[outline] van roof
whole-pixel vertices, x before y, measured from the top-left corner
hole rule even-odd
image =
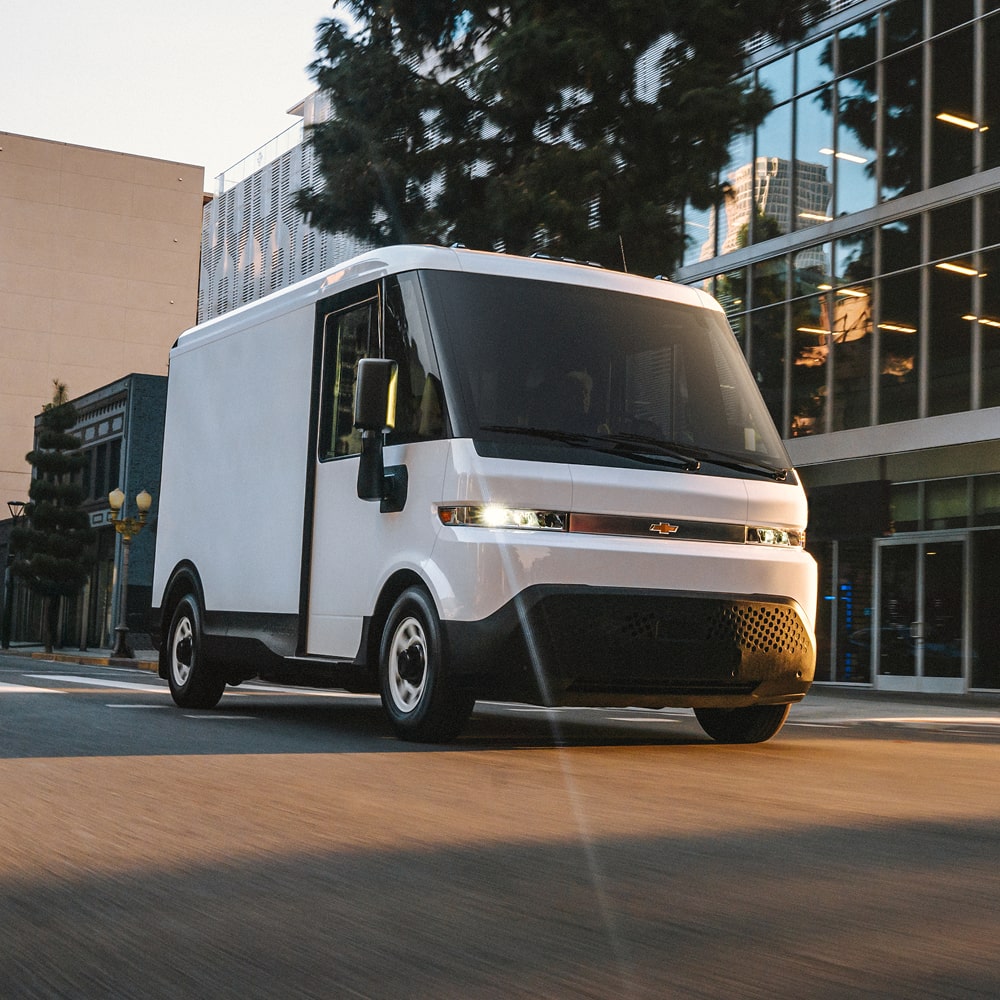
[[[598,287],[720,310],[721,306],[712,298],[699,290],[661,279],[652,279],[611,270],[596,265],[541,256],[533,257],[428,245],[398,245],[366,252],[192,328],[181,335],[175,346],[193,346],[192,340],[201,340],[200,335],[218,337],[243,327],[251,317],[256,322],[309,305],[343,290],[396,273],[414,270],[449,270]]]

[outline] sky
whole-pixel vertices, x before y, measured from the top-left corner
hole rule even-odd
[[[316,25],[333,11],[332,0],[32,0],[0,0],[0,131],[204,166],[207,190],[216,176],[298,121],[286,112],[315,89],[307,68],[315,56]]]

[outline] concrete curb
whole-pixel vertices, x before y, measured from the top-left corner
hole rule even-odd
[[[61,651],[46,652],[37,648],[4,649],[0,655],[8,655],[54,662],[93,666],[109,666],[138,669],[156,673],[158,666],[158,661],[156,651],[142,650],[137,652],[135,658],[114,657],[111,651],[68,653]]]

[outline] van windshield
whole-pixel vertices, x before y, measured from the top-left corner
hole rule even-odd
[[[587,286],[461,272],[431,271],[421,275],[433,324],[437,328],[445,389],[456,435],[473,438],[482,454],[602,464],[641,464],[681,470],[768,476],[784,480],[790,462],[723,313],[709,309]]]

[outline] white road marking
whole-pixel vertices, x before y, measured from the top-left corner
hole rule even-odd
[[[168,710],[172,707],[168,705],[129,704],[112,704],[110,703],[105,706],[114,709],[130,709],[153,710],[158,710],[163,711]]]
[[[995,726],[1000,726],[1000,716],[921,716],[917,717],[879,717],[856,721],[865,721],[877,723],[933,724],[960,724]]]
[[[43,675],[24,675],[33,679],[46,680],[77,684],[102,688],[110,688],[161,693],[168,693],[168,688],[164,685],[144,684],[71,675],[64,675],[47,674]]]
[[[616,717],[608,716],[605,721],[618,721],[636,723],[674,723],[680,721],[677,717],[664,717],[660,718],[648,717],[623,717],[625,716]]]
[[[821,722],[799,722],[790,720],[784,724],[787,726],[796,726],[806,728],[852,728],[847,724],[837,723],[833,722],[829,723]]]
[[[378,694],[355,693],[339,690],[318,689],[288,686],[268,685],[256,683],[243,683],[237,688],[226,692],[226,697],[268,694],[286,694],[345,699],[380,699]]]
[[[185,718],[201,721],[216,720],[256,720],[256,716],[214,714],[210,715],[206,714],[185,714]]]

